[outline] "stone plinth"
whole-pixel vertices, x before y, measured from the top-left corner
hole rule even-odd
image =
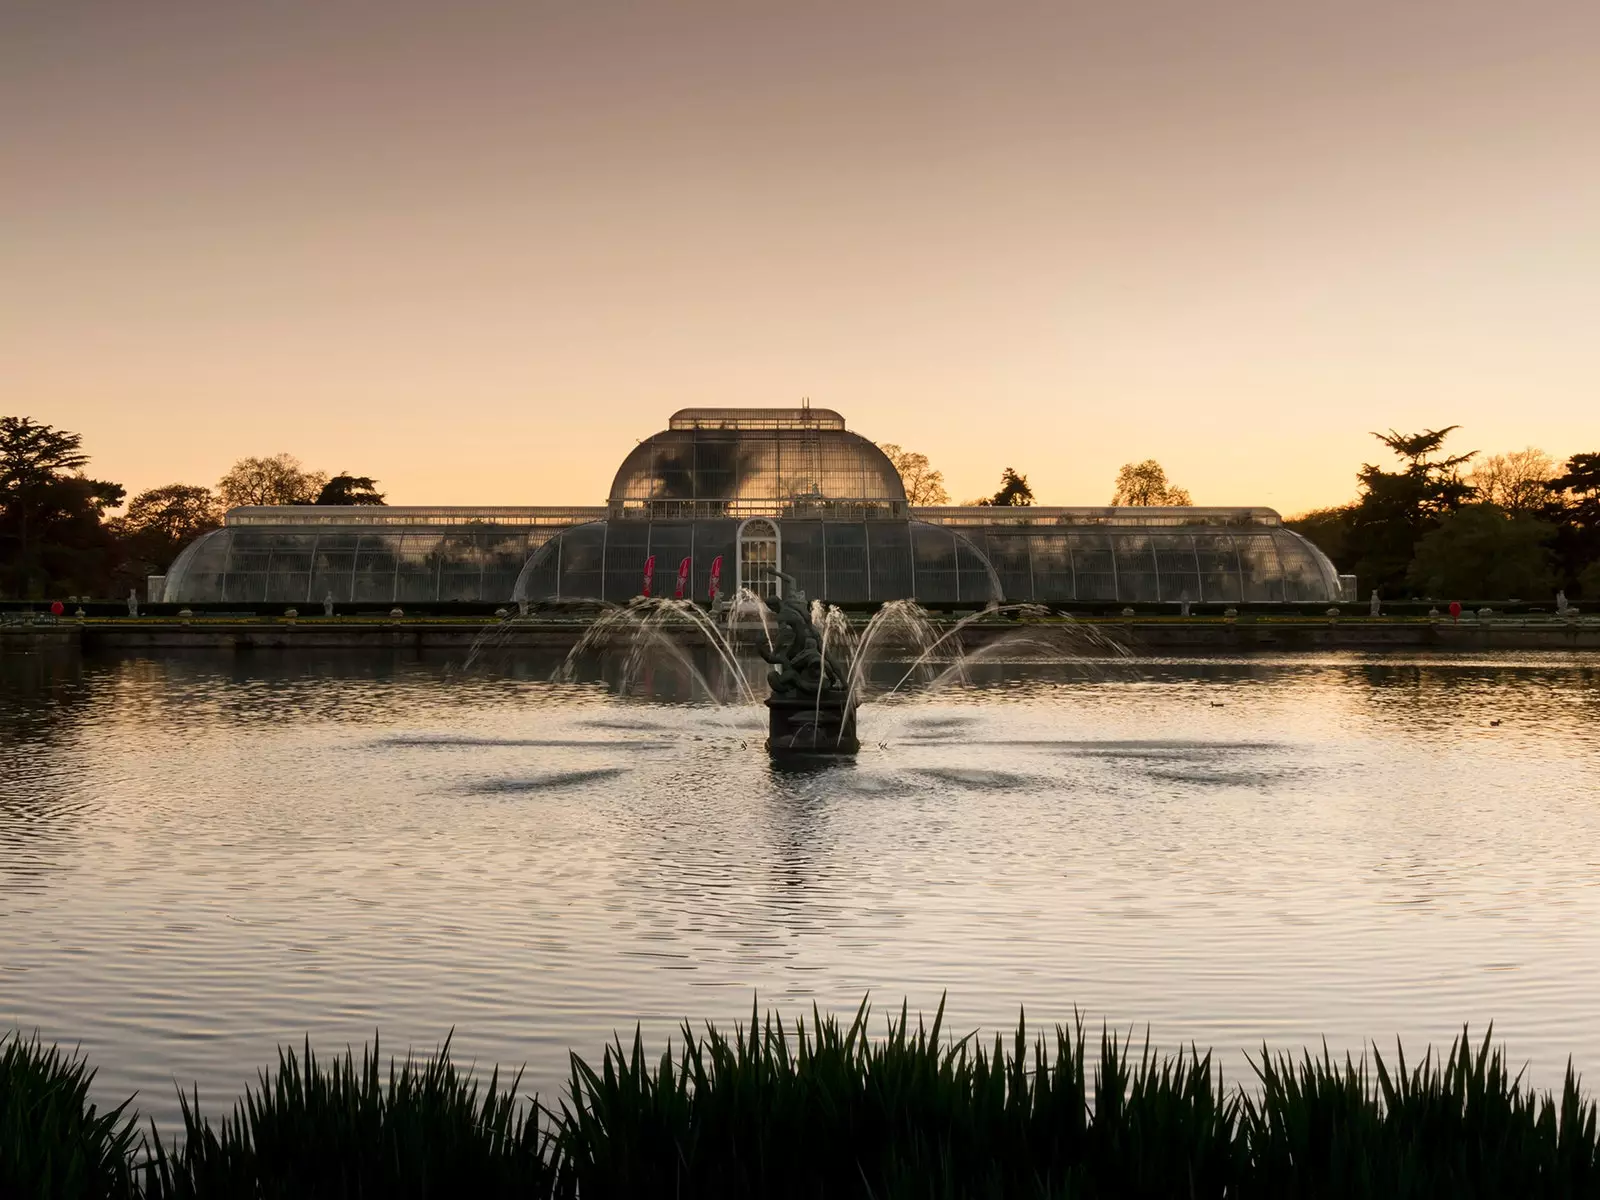
[[[769,735],[767,747],[773,756],[794,755],[853,755],[859,750],[854,707],[846,707],[842,697],[831,698],[825,695],[820,705],[816,701],[769,696],[765,702],[769,710]]]

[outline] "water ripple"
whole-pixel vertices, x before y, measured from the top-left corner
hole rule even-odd
[[[1157,1042],[1214,1044],[1234,1076],[1258,1041],[1358,1048],[1364,1036],[1434,1042],[1490,1020],[1541,1082],[1558,1081],[1568,1053],[1593,1076],[1600,1064],[1591,1000],[1600,985],[1600,677],[1592,656],[1335,656],[1141,661],[1111,677],[994,662],[973,667],[970,682],[863,709],[857,761],[825,770],[777,770],[761,752],[763,710],[671,701],[697,693],[660,672],[656,698],[547,681],[554,662],[508,660],[499,674],[465,675],[424,657],[187,656],[0,660],[0,1021],[84,1047],[101,1069],[96,1093],[174,1118],[173,1079],[198,1082],[207,1108],[230,1099],[285,1040],[433,1045],[453,1026],[463,1056],[528,1067],[528,1089],[559,1096],[569,1047],[590,1051],[639,1019],[658,1044],[682,1017],[748,1018],[752,995],[790,1010],[853,1009],[864,993],[930,1011],[948,989],[951,1020],[966,1029],[1085,1015],[1153,1029]]]

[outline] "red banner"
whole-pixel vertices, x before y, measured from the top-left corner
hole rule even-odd
[[[686,587],[688,583],[691,567],[691,560],[688,556],[681,561],[678,571],[675,594],[675,598],[680,600],[684,598]]]
[[[709,594],[710,602],[714,604],[718,598],[723,557],[719,555],[713,561],[710,571]]]
[[[648,599],[652,594],[652,583],[656,557],[652,555],[647,558],[644,567],[643,587],[642,595]]]

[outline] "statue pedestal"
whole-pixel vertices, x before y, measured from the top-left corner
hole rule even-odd
[[[772,755],[853,755],[859,750],[854,707],[846,707],[842,696],[831,699],[825,694],[820,705],[814,700],[769,696],[765,702],[769,710],[769,736],[766,746]]]

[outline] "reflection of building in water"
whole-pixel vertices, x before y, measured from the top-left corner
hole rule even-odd
[[[776,596],[775,568],[792,574],[808,594],[848,604],[912,597],[932,605],[980,605],[990,601],[1220,603],[1324,602],[1340,599],[1340,580],[1328,559],[1266,508],[910,507],[895,467],[877,446],[854,432],[832,410],[806,409],[685,409],[626,455],[604,506],[515,508],[325,507],[238,508],[228,512],[226,525],[186,547],[165,578],[166,602],[320,602],[327,594],[344,603],[601,599],[624,602],[642,591],[646,561],[655,559],[654,593],[671,593],[681,561],[690,563],[688,595],[706,600],[714,561],[721,559],[723,593],[742,587]]]

